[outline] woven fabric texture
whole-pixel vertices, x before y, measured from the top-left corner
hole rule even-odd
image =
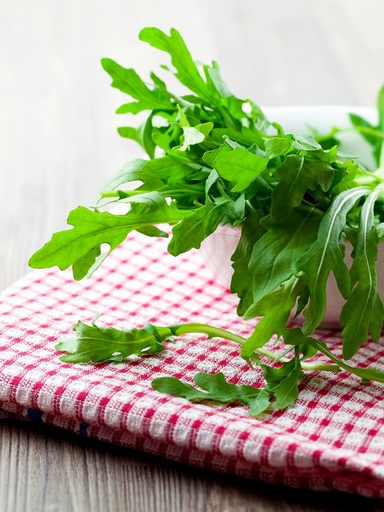
[[[141,450],[195,466],[285,485],[318,490],[340,490],[375,497],[384,497],[384,417],[383,384],[366,384],[344,372],[336,374],[314,373],[303,378],[299,400],[286,411],[270,411],[261,418],[251,418],[247,407],[191,403],[183,399],[157,393],[151,386],[152,378],[171,374],[192,384],[195,372],[223,372],[232,383],[263,385],[263,375],[250,369],[240,357],[238,347],[230,342],[198,336],[181,337],[166,344],[166,350],[157,355],[116,364],[91,364],[73,365],[60,362],[54,346],[60,336],[67,336],[79,319],[87,323],[102,312],[99,324],[123,328],[140,327],[148,323],[163,325],[194,321],[209,323],[247,337],[252,331],[253,323],[245,323],[236,316],[236,298],[214,280],[196,251],[174,258],[166,252],[166,240],[149,239],[139,234],[114,251],[91,279],[75,283],[70,273],[56,270],[33,271],[2,293],[0,304],[0,417],[20,417],[41,421],[102,440]],[[354,362],[364,366],[374,363],[376,367],[384,369],[384,345],[366,343]],[[322,331],[318,338],[331,344],[336,354],[340,354],[340,338],[338,332]]]

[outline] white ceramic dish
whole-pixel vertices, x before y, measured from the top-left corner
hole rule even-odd
[[[345,127],[350,126],[348,114],[352,112],[361,116],[374,123],[376,122],[376,113],[374,109],[360,108],[345,106],[301,106],[297,107],[268,108],[264,110],[269,120],[279,122],[286,132],[290,132],[296,135],[311,133],[307,126],[312,126],[320,132],[327,133],[332,126]],[[207,265],[213,273],[215,279],[229,288],[233,270],[231,264],[231,257],[237,245],[240,235],[240,229],[221,226],[209,237],[202,244],[201,253]],[[373,162],[370,147],[357,132],[346,132],[337,136],[342,142],[341,150],[345,153],[358,157],[359,161],[368,166],[373,168]],[[325,328],[340,328],[339,320],[340,314],[345,301],[340,294],[332,273],[327,286],[327,308],[323,322],[321,326]],[[378,285],[382,298],[384,298],[384,265],[378,265]],[[384,261],[384,242],[379,247],[379,254],[378,259]],[[351,264],[351,258],[347,254],[346,259],[347,266]],[[297,321],[301,322],[304,317],[298,317]]]

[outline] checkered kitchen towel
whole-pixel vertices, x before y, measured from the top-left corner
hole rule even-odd
[[[91,364],[75,365],[61,363],[53,346],[58,337],[69,332],[79,319],[88,322],[102,312],[101,324],[122,328],[139,327],[149,322],[160,325],[175,324],[192,320],[211,323],[246,336],[253,329],[235,316],[236,299],[220,285],[215,283],[195,251],[176,259],[166,253],[166,241],[150,239],[138,235],[112,253],[103,266],[90,280],[74,283],[70,273],[54,270],[33,272],[17,282],[1,295],[0,306],[0,416],[25,417],[38,420],[102,440],[141,450],[193,465],[290,486],[326,490],[336,489],[376,497],[384,497],[384,386],[379,384],[364,385],[358,379],[343,372],[336,375],[316,373],[304,379],[299,400],[289,410],[270,412],[260,419],[251,418],[246,407],[190,403],[183,399],[159,394],[150,387],[153,377],[172,375],[190,382],[197,371],[214,372],[221,371],[234,383],[263,385],[262,376],[250,370],[240,357],[238,347],[229,342],[195,336],[170,342],[163,353],[131,362],[95,365]],[[373,363],[384,370],[384,345],[371,343],[366,345],[355,361],[363,365]],[[338,333],[325,331],[320,334],[322,340],[333,343],[337,353]]]

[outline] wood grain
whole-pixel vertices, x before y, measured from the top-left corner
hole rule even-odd
[[[47,0],[3,0],[0,5],[0,197],[2,217],[0,225],[0,290],[28,271],[28,257],[57,230],[64,227],[68,211],[79,204],[92,205],[103,182],[125,162],[141,154],[136,147],[116,135],[116,127],[128,121],[113,112],[122,101],[120,94],[109,87],[109,79],[99,65],[100,57],[108,56],[137,69],[144,75],[167,59],[136,39],[141,27],[155,25],[168,30],[172,25],[182,32],[195,57],[204,61],[217,60],[230,87],[237,95],[251,98],[263,105],[308,104],[344,104],[373,106],[378,89],[384,81],[384,34],[382,28],[384,5],[382,0],[298,0],[291,2],[284,0],[240,0],[233,2],[196,0],[188,4],[175,0],[141,0],[137,2],[118,0],[70,0],[54,2]],[[0,425],[0,511],[129,511],[138,512],[237,511],[378,511],[384,509],[384,502],[373,502],[359,497],[285,489],[188,468],[141,454],[75,437],[67,433],[41,426],[2,421]]]

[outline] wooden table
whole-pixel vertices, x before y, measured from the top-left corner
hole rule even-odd
[[[183,34],[197,60],[218,60],[231,90],[238,96],[249,97],[263,105],[310,104],[339,104],[374,106],[377,91],[384,81],[384,3],[380,0],[268,0],[240,0],[236,2],[195,0],[191,4],[175,0],[133,2],[128,0],[67,0],[63,3],[44,0],[2,0],[0,7],[0,202],[3,211],[0,229],[0,288],[4,289],[27,271],[27,259],[55,231],[64,227],[68,210],[80,204],[93,205],[103,182],[125,162],[139,155],[138,148],[116,135],[116,127],[125,122],[113,112],[123,100],[119,92],[109,88],[110,78],[101,70],[100,57],[108,56],[145,74],[168,59],[137,39],[138,32],[143,26],[175,27]],[[238,511],[378,511],[384,509],[384,504],[349,495],[317,493],[279,488],[189,468],[116,447],[78,438],[73,435],[45,427],[4,420],[0,425],[0,509],[6,511],[132,511],[137,512]]]

